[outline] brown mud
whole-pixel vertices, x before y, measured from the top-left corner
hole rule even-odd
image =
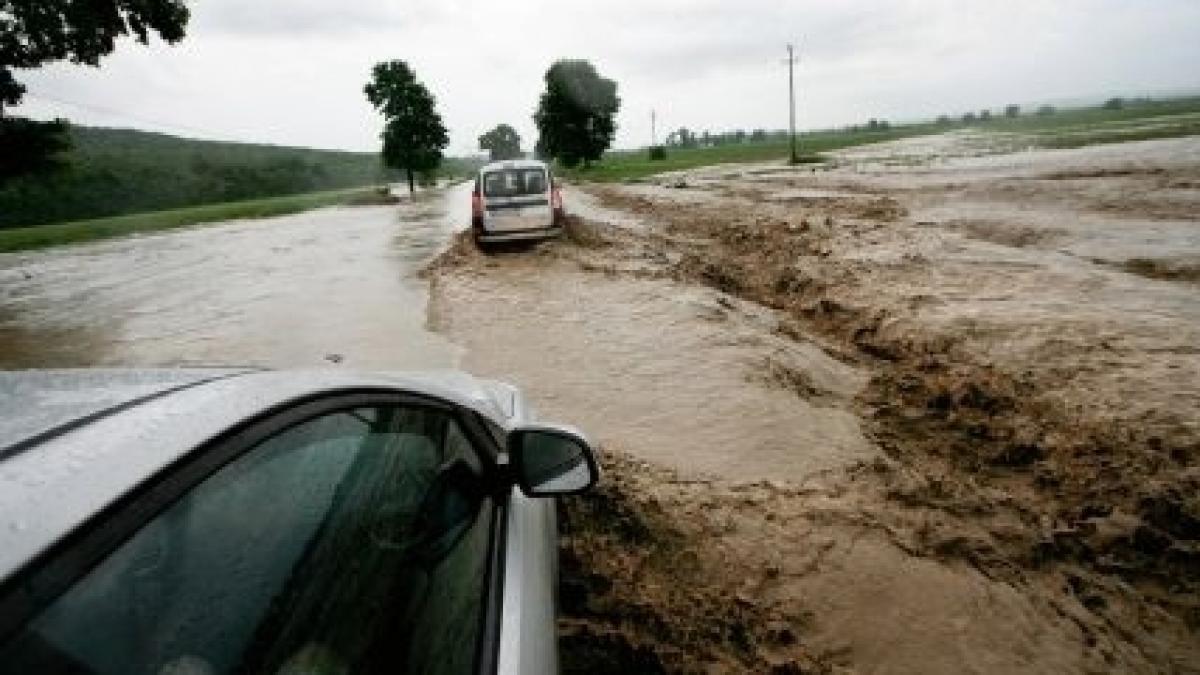
[[[563,580],[565,669],[569,672],[1199,672],[1200,660],[1200,305],[1190,273],[1200,253],[1200,140],[1192,138],[1078,150],[875,162],[855,154],[831,170],[727,166],[665,177],[653,184],[599,187],[569,197],[577,213],[566,240],[481,256],[463,236],[431,268],[431,324],[466,349],[466,366],[525,384],[546,416],[580,422],[604,447],[605,484],[593,494],[564,502]]]

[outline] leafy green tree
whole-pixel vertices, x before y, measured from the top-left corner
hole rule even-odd
[[[29,174],[45,173],[60,167],[62,153],[70,147],[69,137],[67,133],[68,125],[65,120],[58,119],[51,122],[40,122],[22,118],[7,118],[0,115],[0,185],[4,185],[12,179]]]
[[[541,96],[534,119],[540,134],[539,144],[546,156],[556,158],[569,168],[581,163],[586,167],[590,162],[598,160],[611,143],[616,130],[615,116],[620,106],[616,82],[600,76],[594,67],[586,60],[561,60],[554,63],[545,74],[546,90]]]
[[[1114,97],[1105,101],[1102,107],[1107,110],[1120,110],[1124,108],[1125,102],[1123,98],[1119,97]]]
[[[1050,105],[1042,105],[1037,109],[1036,114],[1039,116],[1050,116],[1055,114],[1056,110],[1054,106]]]
[[[415,175],[434,171],[442,161],[442,151],[448,144],[447,131],[435,107],[435,99],[425,86],[417,80],[414,73],[404,61],[395,60],[378,64],[373,68],[371,81],[364,88],[367,98],[385,118],[385,128],[381,135],[383,142],[382,155],[385,166],[405,171],[411,194],[415,189]]]
[[[1016,104],[1010,104],[1005,107],[1005,116],[1009,118],[1016,118],[1020,116],[1020,106]]]
[[[514,128],[507,124],[501,124],[479,137],[479,148],[489,151],[490,161],[496,161],[518,158],[522,156],[521,146],[521,138]]]
[[[51,62],[66,60],[79,64],[98,66],[100,58],[111,53],[118,38],[131,34],[140,43],[147,44],[151,33],[155,32],[168,43],[176,43],[184,37],[189,11],[183,0],[0,0],[0,184],[19,175],[39,172],[58,166],[58,155],[69,146],[65,121],[40,122],[4,116],[4,108],[19,105],[27,89],[14,78],[13,70],[36,68]]]

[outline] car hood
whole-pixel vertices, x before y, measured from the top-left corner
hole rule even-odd
[[[514,425],[533,421],[533,413],[519,389],[512,385],[504,382],[477,377],[461,371],[443,370],[439,371],[404,372],[394,374],[401,381],[416,382],[432,387],[453,391],[476,403],[476,409],[485,414],[500,426],[508,428]]]

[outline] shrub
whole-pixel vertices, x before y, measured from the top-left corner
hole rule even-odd
[[[649,147],[649,160],[656,161],[665,160],[667,156],[665,147],[661,145],[657,145]]]

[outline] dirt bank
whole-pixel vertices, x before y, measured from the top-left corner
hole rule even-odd
[[[766,166],[717,168],[573,196],[579,213],[569,240],[481,257],[463,239],[432,268],[431,323],[467,348],[467,366],[526,384],[547,415],[579,422],[603,443],[610,475],[599,493],[565,503],[569,533],[564,539],[564,625],[569,671],[695,670],[905,672],[1195,672],[1200,662],[1200,304],[1190,270],[1200,255],[1200,139],[1180,139],[1083,150],[915,160],[911,140],[894,150],[905,162],[877,161],[859,152],[828,172]]]

